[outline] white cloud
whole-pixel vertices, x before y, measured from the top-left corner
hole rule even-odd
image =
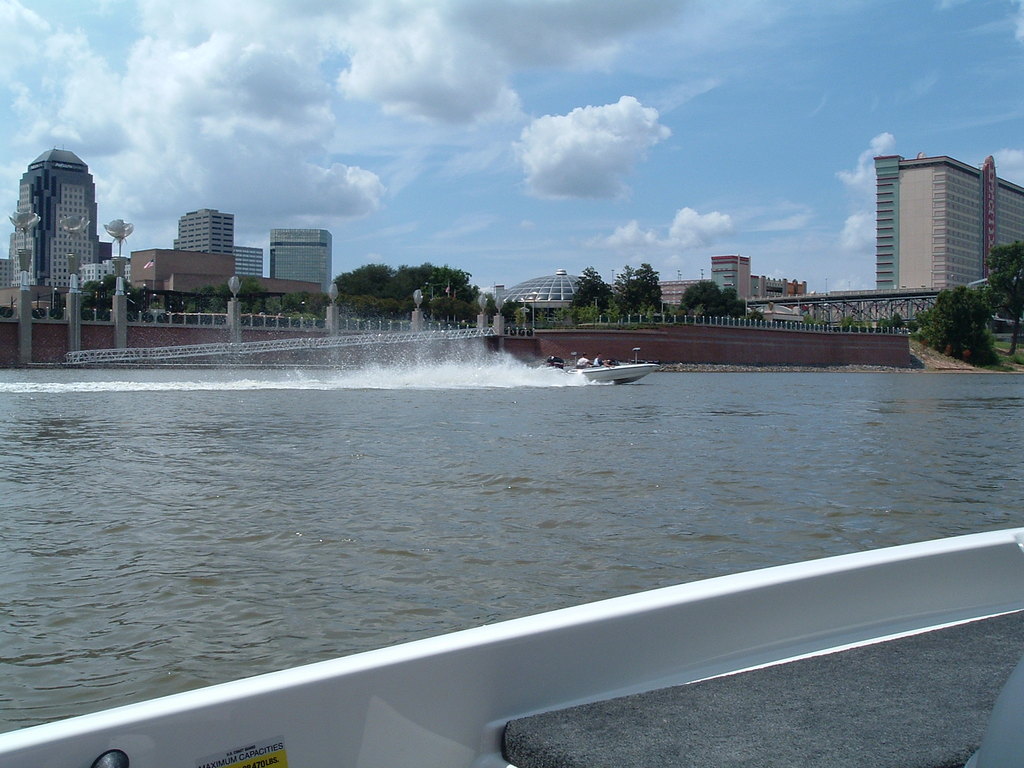
[[[503,61],[496,59],[483,41],[452,28],[438,7],[427,4],[382,3],[370,5],[366,12],[355,17],[342,42],[350,53],[350,66],[339,74],[338,85],[350,97],[378,102],[387,113],[451,123],[468,123],[474,120],[515,116],[519,113],[519,98],[506,83],[507,69]]]
[[[523,129],[517,149],[530,191],[539,197],[554,198],[609,198],[623,195],[627,191],[623,178],[645,154],[646,150],[669,136],[669,129],[659,124],[657,110],[642,105],[633,96],[624,96],[615,104],[576,108],[566,115],[548,115],[537,119]]]
[[[630,252],[637,250],[646,250],[653,247],[658,248],[663,247],[663,242],[654,230],[642,230],[636,220],[631,220],[627,224],[617,227],[611,236],[591,242],[591,244],[617,251]]]
[[[1016,149],[1003,149],[993,154],[996,164],[998,176],[1020,185],[1024,185],[1024,150]]]
[[[840,246],[844,251],[853,252],[862,252],[873,247],[875,239],[875,217],[873,212],[859,211],[847,217],[840,235]]]
[[[327,151],[337,130],[332,101],[337,98],[319,70],[322,55],[314,36],[305,36],[283,17],[271,19],[273,5],[247,7],[246,14],[237,15],[237,5],[211,0],[205,14],[182,13],[176,3],[142,2],[143,27],[152,33],[137,40],[116,72],[81,33],[53,32],[39,45],[45,56],[45,76],[17,90],[16,108],[25,127],[17,134],[26,147],[68,146],[88,161],[101,189],[101,208],[115,209],[118,216],[167,220],[202,205],[238,212],[238,229],[245,228],[245,214],[276,216],[275,222],[258,221],[260,228],[315,220],[322,227],[377,211],[385,188],[373,171],[336,162]]]
[[[619,227],[608,237],[592,239],[587,244],[593,247],[605,248],[625,253],[659,250],[689,250],[705,248],[733,233],[735,229],[731,216],[715,211],[703,215],[687,206],[676,212],[672,222],[662,236],[654,229],[642,229],[637,221],[633,220]]]
[[[5,80],[12,78],[19,69],[32,66],[40,50],[39,41],[51,32],[50,26],[36,13],[24,7],[20,3],[4,0],[0,5],[0,76]]]
[[[678,211],[669,229],[669,241],[674,246],[682,248],[695,248],[708,246],[734,231],[731,216],[715,211],[705,214],[701,214],[691,208],[685,207]]]
[[[451,124],[462,124],[519,117],[520,99],[509,83],[511,73],[522,68],[553,67],[602,68],[607,66],[634,32],[662,25],[680,12],[681,0],[634,0],[628,4],[617,0],[508,0],[428,2],[421,0],[376,0],[332,28],[335,42],[350,59],[338,76],[338,87],[349,97],[377,103],[387,113]]]
[[[861,198],[867,195],[874,196],[875,181],[874,158],[878,156],[893,154],[895,147],[895,138],[891,133],[885,132],[875,136],[871,141],[868,148],[859,154],[856,168],[850,171],[844,170],[837,172],[837,176],[851,192]]]
[[[847,217],[839,237],[839,243],[842,250],[851,254],[866,256],[874,253],[875,233],[875,188],[876,184],[874,158],[878,156],[893,154],[895,149],[895,138],[891,133],[885,132],[875,136],[871,141],[868,148],[859,154],[856,168],[837,172],[837,177],[845,184],[852,201],[853,212]]]

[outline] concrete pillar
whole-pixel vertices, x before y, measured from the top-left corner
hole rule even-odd
[[[422,310],[417,307],[412,313],[411,322],[411,330],[414,332],[421,332],[424,328],[424,315]]]
[[[120,349],[127,349],[127,297],[122,291],[114,295],[112,303],[112,318],[114,322],[115,334],[115,348]]]
[[[32,353],[32,306],[31,293],[27,285],[27,272],[22,272],[23,279],[18,301],[18,314],[19,326],[18,333],[19,355],[19,364],[29,364],[33,362]]]
[[[504,328],[505,321],[503,315],[499,312],[494,317],[493,328],[495,335],[500,337],[504,335],[505,326]]]
[[[228,299],[228,315],[227,320],[230,333],[230,342],[235,344],[241,343],[242,339],[240,301],[236,298]]]
[[[487,327],[488,322],[488,318],[485,312],[482,312],[477,315],[477,328],[482,330]]]
[[[78,271],[79,263],[78,254],[68,253],[68,266],[70,274],[69,281],[69,291],[66,297],[65,311],[68,323],[68,351],[81,351],[81,296]]]
[[[336,304],[332,303],[327,308],[326,325],[328,334],[332,336],[338,335],[340,331],[340,313],[339,308]]]
[[[81,293],[74,286],[66,297],[66,308],[68,320],[68,351],[80,351],[81,347]],[[73,283],[77,285],[77,275],[72,275]]]

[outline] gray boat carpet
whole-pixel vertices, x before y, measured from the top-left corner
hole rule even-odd
[[[846,768],[960,768],[980,744],[989,715],[1000,690],[1024,652],[1024,614],[1016,613],[868,646],[710,680],[555,711],[511,721],[504,735],[504,757],[517,768],[614,768],[663,767]]]

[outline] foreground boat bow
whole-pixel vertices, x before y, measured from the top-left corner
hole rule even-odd
[[[686,683],[753,667],[950,624],[1024,609],[1024,527],[858,553],[733,575],[606,600],[247,679],[0,735],[0,765],[52,768],[86,768],[99,756],[117,749],[129,757],[131,768],[231,768],[448,766],[506,766],[501,754],[501,737],[509,720],[553,709]]]

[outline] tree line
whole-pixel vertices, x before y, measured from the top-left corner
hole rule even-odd
[[[438,266],[428,263],[395,267],[374,262],[336,276],[333,281],[338,290],[338,303],[347,311],[361,316],[388,317],[407,316],[414,308],[414,291],[422,291],[421,307],[429,316],[470,323],[480,311],[481,295],[486,313],[494,316],[498,311],[494,297],[471,283],[472,273],[446,265]],[[647,262],[638,267],[624,266],[609,285],[593,266],[583,269],[570,307],[550,313],[574,323],[596,322],[601,316],[614,320],[624,316],[649,315],[667,312],[695,315],[740,317],[746,313],[745,305],[733,288],[722,289],[712,281],[702,281],[688,287],[679,305],[668,307],[662,302],[659,273]],[[306,292],[276,295],[266,293],[258,277],[241,276],[239,296],[243,313],[256,313],[322,316],[330,300],[324,292]],[[191,293],[157,295],[144,287],[125,287],[131,312],[156,306],[168,312],[224,312],[231,293],[226,283],[204,286]],[[83,308],[110,310],[116,279],[110,276],[83,285]],[[510,323],[524,320],[524,302],[505,302],[500,311]]]

